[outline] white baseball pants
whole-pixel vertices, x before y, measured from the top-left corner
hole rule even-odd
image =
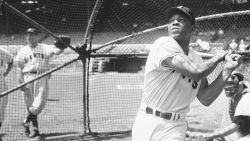
[[[132,141],[184,141],[187,128],[187,121],[184,119],[176,121],[164,119],[150,114],[147,114],[145,111],[139,110],[138,114],[134,123],[132,131]]]
[[[42,111],[47,101],[49,89],[48,82],[48,76],[46,76],[33,82],[27,85],[24,94],[24,98],[26,103],[27,109],[27,110],[31,112],[32,114],[37,115]],[[26,74],[28,75],[24,75],[24,81],[26,82],[31,80],[38,76],[37,75],[31,74]]]

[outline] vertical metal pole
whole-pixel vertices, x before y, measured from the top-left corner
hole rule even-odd
[[[88,133],[87,132],[87,112],[86,108],[87,110],[86,95],[86,56],[84,55],[85,56],[81,58],[82,63],[83,67],[83,122],[84,134]]]
[[[95,5],[90,16],[90,18],[88,22],[88,27],[87,25],[86,32],[84,38],[83,52],[82,56],[83,70],[83,88],[84,94],[83,92],[83,97],[84,105],[83,103],[84,113],[84,134],[86,134],[88,129],[89,134],[90,133],[91,133],[90,125],[89,110],[89,97],[88,88],[89,86],[85,84],[88,83],[86,77],[87,74],[85,73],[89,70],[86,71],[87,66],[86,61],[90,54],[89,52],[89,55],[86,49],[88,43],[88,39],[90,43],[90,47],[91,47],[93,35],[93,30],[95,22],[95,19],[98,13],[100,7],[101,7],[103,0],[96,0]],[[90,49],[91,51],[91,48]]]
[[[90,58],[88,57],[86,57],[86,62],[85,60],[86,65],[85,69],[86,73],[85,72],[86,76],[86,82],[85,80],[86,84],[86,105],[87,105],[86,109],[87,108],[86,110],[87,114],[86,112],[87,116],[87,124],[86,122],[88,131],[91,135],[92,132],[90,126],[89,107],[90,106],[89,103],[89,64]]]

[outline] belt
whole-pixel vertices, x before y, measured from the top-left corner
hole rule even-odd
[[[159,117],[164,118],[162,119],[173,120],[178,120],[183,118],[180,114],[174,113],[170,113],[164,112],[164,113],[157,110],[155,110],[152,108],[147,106],[145,110],[147,114],[151,114],[156,116]]]

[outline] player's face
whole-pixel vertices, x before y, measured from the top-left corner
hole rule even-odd
[[[236,76],[232,75],[228,80],[226,83],[225,88],[224,86],[225,93],[227,97],[234,97],[239,91],[240,84],[239,83],[238,78],[237,80]]]
[[[189,39],[190,37],[192,32],[193,26],[190,20],[181,14],[180,14],[177,13],[170,17],[170,18],[168,22],[169,24],[168,28],[169,36],[173,37],[175,39],[186,39],[184,38]]]
[[[27,33],[27,42],[30,44],[35,44],[36,42],[36,37],[37,35],[33,33],[29,33],[28,35]]]

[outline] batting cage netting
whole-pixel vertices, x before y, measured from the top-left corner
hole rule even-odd
[[[104,134],[125,133],[129,137],[142,95],[144,66],[152,44],[158,37],[167,35],[167,22],[163,17],[164,12],[168,7],[183,5],[191,8],[196,18],[196,27],[190,45],[199,52],[212,54],[219,50],[227,50],[233,39],[237,44],[244,43],[247,47],[250,43],[249,23],[250,19],[250,2],[245,0],[147,0],[32,0],[1,0],[0,31],[1,48],[10,52],[14,60],[20,49],[27,45],[26,30],[31,27],[38,29],[42,44],[47,44],[49,48],[54,48],[54,41],[58,39],[58,35],[67,35],[71,38],[70,46],[61,53],[50,58],[49,69],[41,74],[37,74],[35,78],[27,82],[19,83],[18,71],[16,62],[8,75],[4,77],[3,73],[6,69],[7,64],[5,56],[1,54],[1,74],[0,121],[2,125],[0,132],[0,139],[5,140],[28,140],[24,133],[23,122],[27,114],[25,99],[21,90],[24,87],[28,87],[37,81],[46,77],[49,86],[47,95],[36,99],[45,99],[46,103],[44,108],[38,115],[39,130],[44,140],[55,140],[64,137],[68,140],[80,140],[87,136]],[[227,125],[229,121],[227,110],[228,106],[226,97],[222,94],[215,103],[209,108],[201,106],[196,100],[191,106],[191,111],[187,118],[189,123],[189,132],[207,132]],[[244,64],[240,68],[246,77],[249,81],[248,64]],[[210,82],[217,76],[222,67],[218,67],[209,77]]]

